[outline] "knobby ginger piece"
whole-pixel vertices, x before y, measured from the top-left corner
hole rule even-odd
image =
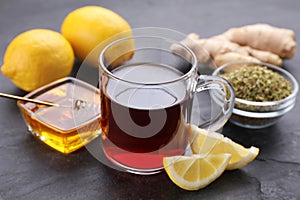
[[[195,34],[196,33],[191,33],[183,40],[180,43],[186,46],[192,50],[196,56],[198,61],[201,63],[208,63],[210,60],[210,54],[203,46],[198,44],[199,35]],[[184,58],[189,61],[191,61],[191,56],[186,49],[185,49],[181,46],[177,44],[173,44],[170,49],[172,52]]]
[[[220,66],[227,63],[237,61],[254,62],[259,62],[261,61],[251,56],[245,55],[240,54],[236,52],[227,52],[229,53],[221,54],[217,55],[214,60],[217,66]]]
[[[238,28],[232,28],[221,35],[225,36],[229,40],[240,45],[245,46],[249,46],[255,49],[272,52],[272,53],[276,54],[282,58],[292,58],[294,55],[296,50],[296,46],[295,34],[292,30],[288,29],[280,28],[276,27],[266,24],[255,24],[253,25],[249,25]]]
[[[219,36],[214,36],[216,37],[213,37],[205,39],[201,39],[197,40],[197,44],[201,46],[207,50],[214,59],[217,55],[226,53],[231,52],[237,52],[243,55],[248,55],[248,52],[243,49],[239,47],[241,46],[237,44],[225,39],[224,38]]]
[[[282,64],[282,59],[276,54],[266,51],[265,51],[254,49],[248,46],[244,48],[246,48],[248,49],[249,55],[261,61],[262,62],[269,63],[277,66],[281,66]]]
[[[254,49],[250,47],[246,46],[241,46],[228,40],[222,35],[220,35],[205,39],[200,39],[200,36],[194,33],[190,33],[181,43],[187,46],[194,51],[198,59],[199,60],[203,60],[203,55],[201,51],[197,51],[197,48],[203,48],[207,50],[209,54],[214,60],[216,65],[219,66],[225,62],[225,61],[229,62],[234,61],[248,61],[265,62],[279,66],[283,63],[281,59],[278,55],[272,53]],[[177,52],[181,50],[178,45],[174,46],[172,50]],[[223,56],[223,54],[231,53],[229,52],[233,53]]]

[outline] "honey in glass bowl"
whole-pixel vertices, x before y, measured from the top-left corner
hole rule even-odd
[[[36,138],[58,151],[67,154],[72,152],[80,148],[100,135],[101,131],[100,124],[100,99],[99,92],[97,88],[75,78],[67,77],[51,83],[36,90],[26,95],[25,97],[54,103],[60,106],[48,106],[22,101],[18,101],[18,105],[20,109],[29,130]]]

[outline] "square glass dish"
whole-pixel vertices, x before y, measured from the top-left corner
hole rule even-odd
[[[58,106],[47,106],[19,100],[17,104],[18,104],[27,126],[30,132],[39,140],[60,152],[67,154],[72,152],[80,148],[100,135],[101,131],[100,122],[100,99],[99,90],[95,87],[77,79],[71,77],[67,77],[51,83],[31,92],[25,96],[27,98],[41,100],[58,104]]]

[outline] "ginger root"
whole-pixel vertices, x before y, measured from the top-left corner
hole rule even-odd
[[[291,30],[282,28],[278,28],[267,24],[253,24],[255,25],[250,25],[239,28],[234,28],[230,29],[223,34],[229,41],[245,46],[249,46],[255,49],[272,52],[272,53],[276,54],[282,58],[291,58],[294,56],[296,49],[295,33]]]
[[[214,60],[217,66],[220,66],[227,63],[236,61],[240,61],[255,62],[259,62],[261,61],[251,56],[245,55],[240,54],[236,52],[227,52],[229,53],[221,54],[217,55]]]
[[[292,30],[278,28],[263,24],[256,24],[238,28],[230,29],[224,33],[219,35],[204,39],[201,39],[200,36],[194,33],[189,34],[181,43],[184,44],[194,51],[199,61],[202,62],[206,59],[203,55],[203,49],[201,52],[200,48],[206,49],[210,57],[214,60],[216,65],[219,66],[231,61],[249,61],[264,62],[279,66],[282,64],[282,58],[290,58],[295,54],[296,46],[295,36]],[[180,50],[179,46],[173,46],[172,50],[178,53]]]

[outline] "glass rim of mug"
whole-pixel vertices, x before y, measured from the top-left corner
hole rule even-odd
[[[158,85],[169,84],[174,83],[187,78],[191,75],[197,66],[198,64],[197,58],[195,54],[190,48],[183,44],[178,41],[169,38],[157,36],[129,36],[131,37],[126,37],[119,39],[113,41],[107,45],[101,50],[98,61],[99,67],[103,69],[103,70],[109,77],[120,81],[138,85]],[[124,79],[115,75],[106,68],[104,62],[104,54],[109,48],[118,43],[126,40],[133,39],[139,39],[141,38],[154,38],[159,39],[166,40],[175,44],[179,45],[189,52],[191,56],[192,60],[192,65],[190,69],[185,73],[179,77],[178,78],[166,81],[155,82],[147,83],[138,82]]]

